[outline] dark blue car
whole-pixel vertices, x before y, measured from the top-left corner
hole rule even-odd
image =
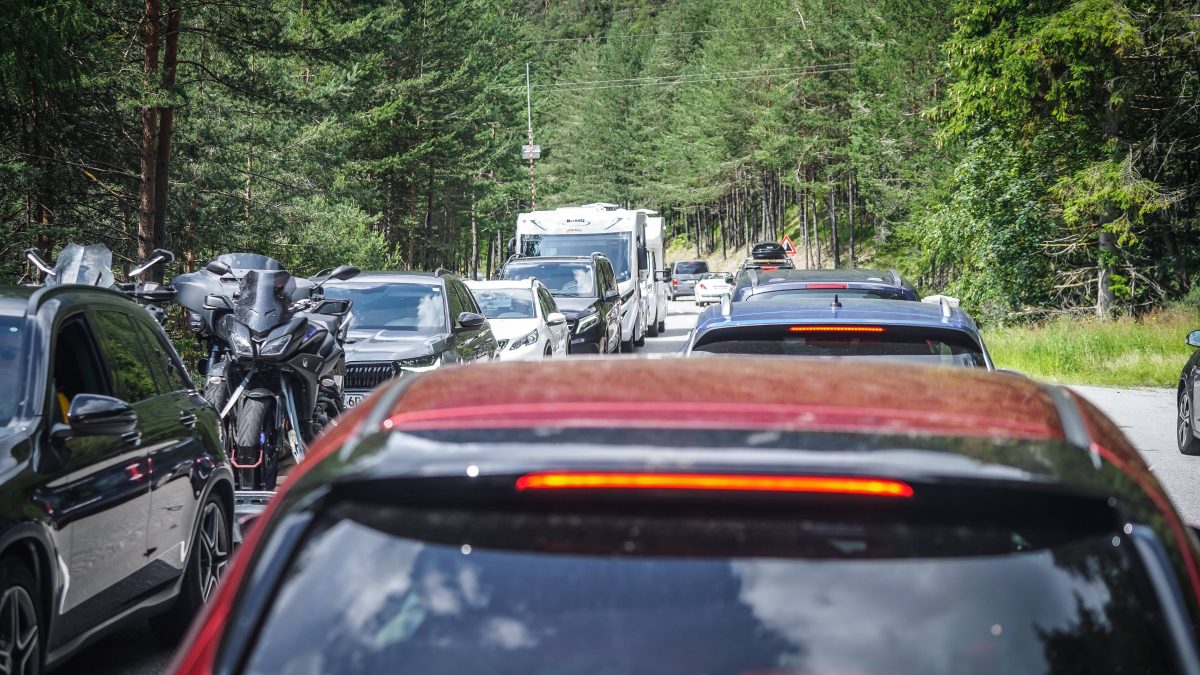
[[[870,358],[981,368],[995,370],[974,321],[963,311],[946,303],[900,302],[889,300],[847,298],[831,297],[758,302],[733,302],[711,307],[703,312],[683,349],[683,355],[718,354],[804,356]]]
[[[916,301],[920,299],[912,285],[895,270],[847,269],[828,269],[810,270],[778,269],[774,270],[743,269],[737,277],[733,297],[734,302],[745,301],[774,300],[798,297],[817,297],[832,298],[836,293],[841,299],[854,298],[867,298]]]

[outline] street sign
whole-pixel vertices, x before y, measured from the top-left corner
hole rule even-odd
[[[522,160],[539,159],[541,154],[541,150],[540,145],[522,145]]]
[[[797,255],[798,251],[789,236],[785,234],[782,238],[781,241],[785,254],[790,256]]]

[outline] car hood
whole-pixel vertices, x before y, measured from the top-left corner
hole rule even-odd
[[[446,336],[441,334],[415,333],[411,331],[385,330],[350,331],[345,346],[348,362],[363,361],[393,360],[425,355],[444,351]]]
[[[518,339],[527,335],[532,331],[537,329],[540,323],[539,319],[535,318],[526,318],[524,319],[489,319],[488,322],[491,327],[494,336],[498,341]]]
[[[564,314],[568,320],[573,320],[581,314],[592,308],[598,302],[598,298],[581,298],[559,297],[555,297],[556,304],[560,312]]]

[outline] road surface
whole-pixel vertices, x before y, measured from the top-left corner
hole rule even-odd
[[[1116,389],[1093,387],[1073,387],[1104,411],[1120,426],[1142,453],[1188,522],[1200,525],[1200,457],[1186,457],[1177,452],[1174,437],[1174,391],[1165,389]],[[54,674],[73,673],[93,675],[156,675],[165,672],[174,649],[160,645],[143,623],[110,636],[88,649]],[[670,302],[671,312],[666,321],[666,332],[657,338],[648,338],[644,352],[651,354],[672,354],[680,350],[700,311],[690,300]]]

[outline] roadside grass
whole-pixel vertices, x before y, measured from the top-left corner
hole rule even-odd
[[[983,337],[996,367],[1017,370],[1033,378],[1070,384],[1135,387],[1175,387],[1180,371],[1194,350],[1183,342],[1188,332],[1200,327],[1200,311],[1176,305],[1139,319],[1126,318],[1105,322],[1090,318],[1064,317],[1035,325],[1015,326],[984,330]]]

